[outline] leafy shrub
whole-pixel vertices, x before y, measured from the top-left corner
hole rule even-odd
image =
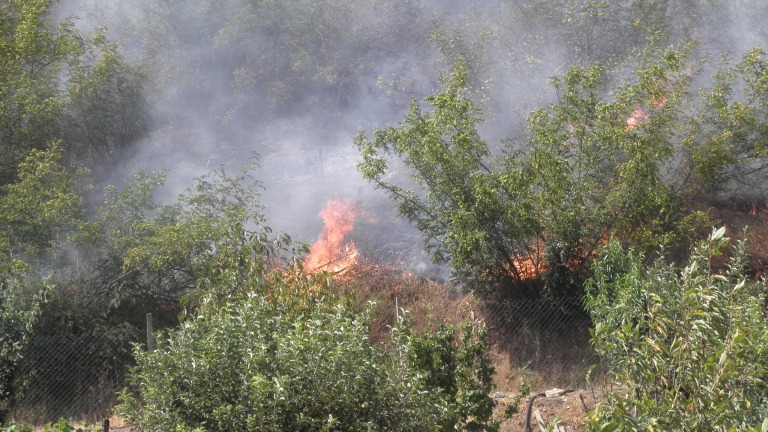
[[[218,312],[191,318],[159,340],[155,352],[135,351],[138,363],[131,376],[134,391],[126,390],[121,395],[123,403],[117,408],[141,429],[153,431],[210,431],[235,430],[285,431],[341,430],[345,431],[454,430],[459,426],[471,430],[497,430],[496,423],[490,420],[492,402],[489,396],[491,368],[482,331],[474,337],[470,327],[466,328],[457,346],[452,330],[441,328],[437,335],[412,336],[406,322],[397,327],[390,342],[383,350],[368,342],[367,336],[370,313],[357,313],[348,308],[318,301],[312,306],[296,307],[294,301],[281,301],[281,296],[254,294],[218,308]]]
[[[59,163],[62,151],[57,145],[46,151],[32,150],[29,155],[18,167],[18,180],[14,183],[0,186],[0,405],[0,422],[3,421],[8,405],[13,404],[17,396],[18,385],[14,384],[23,348],[33,334],[46,299],[51,290],[49,278],[41,277],[46,271],[34,271],[43,264],[58,263],[58,258],[54,251],[54,246],[65,239],[71,229],[84,229],[88,224],[82,221],[81,200],[74,192],[76,179],[65,171]]]
[[[33,425],[25,423],[8,422],[8,423],[2,425],[2,432],[33,432],[34,430]]]
[[[76,427],[71,424],[67,420],[61,419],[56,422],[47,423],[44,427],[44,431],[57,432],[97,432],[103,429],[97,426],[84,423],[79,424],[80,427]]]
[[[75,427],[66,420],[61,419],[56,422],[47,423],[44,427],[43,431],[58,432],[94,432],[102,430],[98,426],[82,423],[79,426],[81,427]],[[32,432],[35,430],[33,424],[10,422],[5,424],[0,428],[0,432]]]
[[[596,265],[585,303],[594,320],[593,341],[608,375],[614,379],[621,389],[608,395],[608,401],[597,406],[588,419],[591,430],[677,430],[684,431],[721,429],[740,430],[759,423],[765,415],[766,373],[768,369],[768,329],[765,325],[765,309],[762,301],[766,293],[765,281],[747,285],[745,278],[745,243],[740,242],[724,271],[716,271],[712,260],[728,242],[722,227],[693,249],[687,266],[680,271],[661,259],[646,268],[642,254],[624,250],[615,240],[608,244]]]
[[[471,323],[465,323],[462,328],[459,346],[455,346],[456,335],[454,328],[446,324],[439,324],[436,332],[415,336],[411,334],[408,322],[404,321],[396,330],[395,334],[400,346],[404,349],[406,367],[411,370],[420,372],[419,385],[431,394],[439,395],[438,404],[441,412],[437,422],[440,430],[456,430],[457,426],[462,430],[498,430],[498,425],[491,419],[495,402],[487,396],[493,387],[492,378],[494,371],[487,353],[488,348],[485,329],[480,329],[473,340],[473,327]]]

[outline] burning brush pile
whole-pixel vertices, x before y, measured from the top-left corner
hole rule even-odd
[[[348,200],[331,200],[319,214],[324,223],[324,228],[317,242],[311,246],[309,255],[305,259],[305,268],[312,272],[328,272],[341,276],[347,273],[358,264],[360,254],[353,240],[345,241],[348,233],[353,229],[355,220],[360,216],[370,216],[363,211],[359,203]]]
[[[374,291],[390,288],[396,290],[397,286],[386,280],[399,276],[414,277],[412,275],[391,265],[381,263],[362,255],[355,242],[348,238],[356,221],[360,219],[364,219],[372,222],[376,220],[375,216],[365,211],[360,203],[349,199],[341,200],[335,199],[329,201],[324,209],[318,215],[324,222],[323,230],[318,239],[310,248],[310,252],[304,260],[304,268],[313,273],[326,272],[332,274],[335,279],[344,282],[352,282]]]

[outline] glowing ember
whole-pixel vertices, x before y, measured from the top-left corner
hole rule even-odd
[[[310,249],[310,253],[305,260],[305,266],[309,271],[316,272],[328,271],[338,274],[342,274],[349,270],[357,261],[359,253],[354,243],[350,241],[345,242],[345,237],[352,229],[357,217],[366,215],[358,203],[354,203],[350,200],[331,200],[319,214],[325,224],[322,233],[317,241]]]
[[[751,206],[751,210],[749,211],[749,215],[756,215],[759,213],[768,213],[768,208],[759,208],[756,203],[753,202]]]

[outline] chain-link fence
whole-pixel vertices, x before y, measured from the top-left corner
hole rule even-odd
[[[113,330],[107,333],[42,335],[35,336],[23,350],[23,359],[19,367],[16,386],[22,389],[11,409],[11,416],[15,421],[37,424],[41,424],[61,418],[82,420],[96,423],[109,416],[117,401],[117,392],[125,386],[126,371],[133,364],[132,343],[141,341],[141,334],[132,328],[119,331]]]
[[[117,392],[126,386],[125,378],[129,368],[133,363],[132,342],[146,343],[146,334],[134,328],[107,333],[42,335],[34,337],[26,347],[16,383],[22,390],[11,410],[11,418],[16,421],[41,424],[61,418],[81,420],[96,423],[109,416],[117,402]],[[430,315],[442,320],[452,315],[448,322],[481,319],[489,329],[489,340],[498,363],[506,362],[507,367],[521,373],[531,371],[554,383],[581,374],[575,379],[583,379],[583,371],[594,362],[594,354],[589,344],[589,327],[591,323],[578,298],[510,300],[503,302],[482,302],[466,297],[452,298],[446,293],[430,297],[421,292],[424,298],[407,298],[403,305],[405,309],[424,307],[421,303],[430,304],[429,308],[416,314],[415,321],[430,321]],[[510,374],[497,364],[497,373]]]
[[[583,308],[579,297],[568,298],[507,300],[503,302],[482,302],[478,304],[480,318],[485,322],[488,329],[490,342],[495,353],[504,357],[508,368],[514,371],[513,375],[538,374],[540,379],[552,385],[581,385],[590,366],[596,362],[595,353],[590,344],[590,332],[591,320],[587,312]]]

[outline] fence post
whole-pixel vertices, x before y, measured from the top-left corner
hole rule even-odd
[[[102,423],[102,426],[103,432],[109,432],[109,428],[110,424],[109,419],[104,419]]]
[[[401,298],[397,297],[396,298],[396,322],[400,322],[401,319],[403,319],[402,310],[402,305]]]
[[[154,350],[153,325],[152,314],[148,313],[146,316],[147,322],[147,348],[149,352],[155,351]]]

